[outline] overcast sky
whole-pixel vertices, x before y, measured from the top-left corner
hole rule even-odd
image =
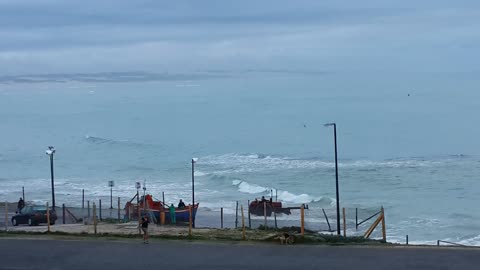
[[[377,0],[308,0],[302,1],[260,0],[244,0],[240,1],[216,0],[167,1],[151,0],[122,1],[118,0],[89,0],[77,1],[55,0],[0,0],[0,76],[30,74],[119,72],[141,71],[148,72],[184,72],[201,70],[278,69],[328,71],[453,72],[476,72],[480,70],[478,63],[480,48],[480,1],[405,0],[401,1]]]

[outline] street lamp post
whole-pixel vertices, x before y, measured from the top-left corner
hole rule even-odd
[[[136,182],[135,186],[137,190],[137,195],[136,193],[137,201],[137,205],[139,208],[138,204],[139,206],[139,190],[141,187],[141,186],[140,182]]]
[[[113,194],[112,196],[113,191],[114,181],[109,181],[108,184],[110,188],[110,194],[111,204],[110,209],[113,209]]]
[[[192,208],[192,213],[194,213],[195,206],[194,191],[194,164],[197,162],[198,158],[192,158],[191,163],[192,161],[192,168],[191,166],[192,172]],[[192,227],[195,228],[195,218],[193,218],[192,221]]]
[[[340,229],[340,214],[339,197],[339,193],[338,174],[338,169],[337,150],[337,146],[336,127],[336,123],[326,123],[328,124],[323,125],[327,127],[332,126],[334,127],[334,137],[335,157],[335,166],[336,186],[336,198],[337,218],[337,234],[339,235],[341,234]]]
[[[50,162],[51,176],[51,180],[52,198],[52,211],[55,211],[55,202],[54,183],[54,173],[53,160],[54,154],[56,151],[53,146],[49,146],[48,149],[47,151],[46,149],[46,153],[50,158]]]
[[[146,204],[146,180],[144,180],[143,187],[144,194],[143,199],[143,206],[145,212],[146,207],[147,209]]]

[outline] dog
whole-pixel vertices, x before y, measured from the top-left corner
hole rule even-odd
[[[283,246],[283,244],[287,245],[291,244],[290,245],[294,243],[295,238],[293,234],[289,234],[285,232],[286,233],[284,233],[279,237],[281,245],[282,244]]]

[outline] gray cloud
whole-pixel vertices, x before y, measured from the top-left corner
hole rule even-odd
[[[137,70],[158,74],[168,71],[178,73],[209,69],[234,70],[262,69],[267,70],[378,70],[462,70],[466,71],[477,70],[471,54],[478,53],[480,38],[477,30],[480,25],[480,4],[475,1],[391,1],[385,0],[355,1],[319,1],[315,0],[295,1],[266,0],[262,1],[118,1],[77,1],[34,0],[28,1],[0,1],[0,63],[4,75],[67,73],[129,72]]]

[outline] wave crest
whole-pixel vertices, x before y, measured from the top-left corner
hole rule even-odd
[[[288,157],[277,156],[261,154],[242,154],[233,153],[229,154],[214,156],[208,156],[201,158],[202,163],[217,168],[216,174],[245,173],[270,170],[307,169],[319,169],[317,168],[331,169],[335,167],[335,163],[331,161],[322,160],[318,158],[311,158],[303,159]],[[409,158],[407,159],[392,159],[379,161],[369,160],[365,160],[341,161],[338,166],[344,169],[352,169],[372,171],[384,168],[407,168],[432,167],[444,165],[449,160],[428,160],[417,158]]]
[[[277,191],[278,200],[283,202],[292,203],[296,203],[300,204],[302,203],[323,202],[329,205],[334,201],[330,198],[322,197],[316,197],[306,194],[295,194],[288,191],[278,190]],[[239,191],[243,193],[263,195],[270,195],[271,188],[258,185],[239,180],[233,180],[231,185],[237,186]]]

